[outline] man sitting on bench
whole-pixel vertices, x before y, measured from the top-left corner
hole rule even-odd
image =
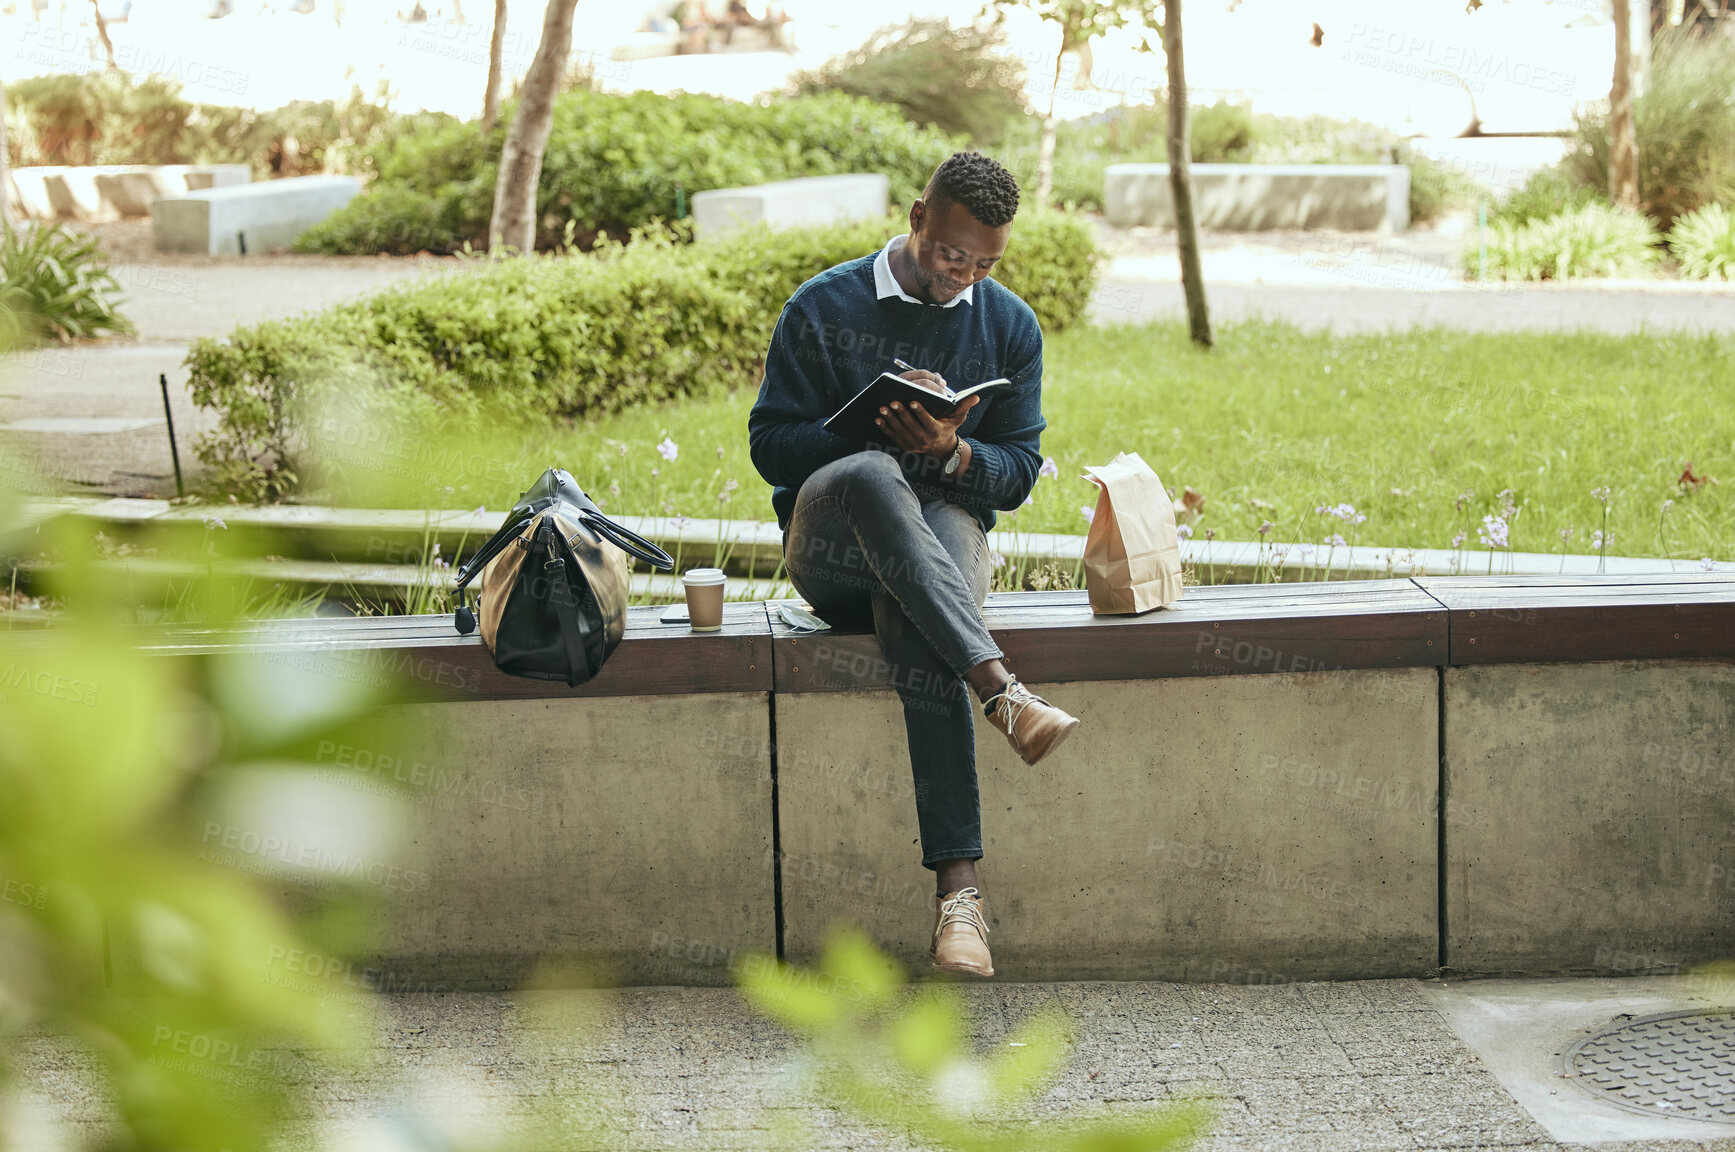
[[[772,485],[790,581],[829,623],[872,623],[902,701],[925,866],[936,871],[938,909],[930,949],[935,969],[993,976],[975,862],[983,855],[972,716],[966,682],[1023,760],[1034,765],[1071,733],[1079,721],[1030,691],[1008,672],[980,614],[992,575],[986,538],[999,510],[1018,509],[1033,488],[1040,464],[1042,333],[1030,307],[988,275],[1005,250],[1020,196],[1014,178],[994,160],[976,153],[956,153],[941,164],[909,212],[909,231],[875,253],[835,266],[803,284],[786,304],[773,333],[760,392],[749,417],[751,452],[756,469]],[[898,360],[912,366],[899,375],[936,392],[1005,377],[1011,382],[967,399],[950,419],[937,419],[915,402],[882,407],[878,422],[888,444],[865,444],[824,430],[824,421]]]

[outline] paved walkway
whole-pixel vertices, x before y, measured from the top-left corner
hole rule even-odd
[[[1216,1098],[1220,1119],[1197,1147],[1208,1152],[1325,1152],[1489,1148],[1666,1152],[1735,1148],[1735,1126],[1628,1113],[1549,1073],[1547,1055],[1624,1011],[1642,1013],[1721,1002],[1684,976],[1625,979],[1442,981],[1386,980],[1266,985],[1138,983],[984,984],[965,989],[978,1051],[991,1050],[1032,1010],[1057,1005],[1078,1025],[1078,1044],[1060,1079],[1025,1112],[1006,1118],[1084,1118],[1200,1093]],[[539,1122],[560,1134],[542,1147],[613,1149],[754,1149],[771,1147],[774,1128],[794,1122],[809,1130],[786,1148],[912,1148],[898,1134],[872,1131],[814,1101],[800,1048],[725,989],[662,988],[516,995],[423,994],[382,997],[383,1014],[359,1079],[332,1080],[289,1052],[269,1060],[305,1090],[296,1148],[359,1147],[440,1148],[485,1147],[513,1124]],[[37,1039],[19,1052],[27,1113],[40,1131],[65,1122],[86,1137],[105,1126],[106,1105],[90,1084],[87,1066],[66,1045]],[[231,1073],[213,1061],[213,1082]]]

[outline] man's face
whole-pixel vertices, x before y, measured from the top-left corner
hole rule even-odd
[[[919,199],[911,206],[910,235],[907,246],[917,286],[917,296],[932,304],[943,304],[987,276],[1003,254],[1011,231],[1011,223],[993,229],[977,221],[964,207],[939,196],[931,204]]]

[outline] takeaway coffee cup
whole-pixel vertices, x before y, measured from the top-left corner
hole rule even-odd
[[[717,631],[722,627],[725,581],[725,573],[719,568],[695,568],[683,573],[682,580],[688,606],[688,611],[692,630],[699,632]]]

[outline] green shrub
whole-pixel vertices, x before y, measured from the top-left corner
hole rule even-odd
[[[1247,106],[1217,100],[1214,104],[1189,108],[1189,151],[1194,163],[1245,163],[1251,161],[1256,140],[1256,133],[1253,115]]]
[[[1545,219],[1518,224],[1498,220],[1491,226],[1487,247],[1487,268],[1491,279],[1534,280],[1643,275],[1652,268],[1659,256],[1657,231],[1648,217],[1631,215],[1606,205],[1588,204]],[[1479,259],[1474,248],[1465,255],[1465,265],[1474,273]]]
[[[55,225],[42,226],[0,227],[0,349],[30,346],[54,340],[62,342],[132,331],[132,324],[118,311],[118,286],[95,239]]]
[[[1735,280],[1735,212],[1719,204],[1704,206],[1677,219],[1668,237],[1669,244],[1680,266],[1681,276],[1693,279]]]
[[[703,95],[609,94],[574,89],[557,97],[538,190],[538,248],[555,247],[572,231],[585,247],[602,231],[618,237],[654,219],[674,217],[681,199],[698,191],[807,176],[857,172],[886,172],[894,204],[914,200],[935,166],[963,142],[939,131],[912,127],[895,108],[834,92],[753,105]],[[380,185],[356,199],[304,242],[307,249],[331,252],[415,251],[411,248],[343,247],[344,238],[390,234],[381,211],[368,202],[382,188],[396,183],[423,194],[424,199],[402,201],[453,225],[456,234],[479,248],[485,244],[500,151],[512,109],[506,108],[495,130],[483,134],[478,123],[449,123],[406,134],[376,155]],[[365,227],[352,225],[351,216],[369,218]]]
[[[293,243],[294,252],[344,254],[358,252],[386,252],[413,253],[423,251],[444,254],[458,252],[469,238],[457,206],[451,199],[443,200],[403,184],[381,183],[367,194],[356,198],[349,211],[336,213],[299,235]]]
[[[1005,255],[995,269],[994,278],[1027,302],[1036,314],[1045,332],[1060,331],[1083,320],[1095,285],[1100,256],[1091,222],[1079,216],[1055,211],[1026,210],[1019,214]]]
[[[1437,163],[1424,155],[1412,152],[1405,161],[1410,171],[1409,207],[1411,222],[1423,222],[1435,219],[1450,210],[1475,205],[1481,194],[1481,187],[1462,173]]]
[[[374,151],[386,148],[398,133],[452,119],[436,112],[399,116],[390,111],[383,90],[370,100],[355,87],[344,101],[296,101],[272,111],[193,103],[182,98],[177,82],[154,75],[136,76],[107,70],[80,74],[58,74],[12,81],[5,90],[8,162],[18,165],[247,163],[258,179],[282,173],[282,151],[292,137],[299,155],[296,171],[372,174]]]
[[[1735,50],[1728,37],[1692,35],[1685,29],[1665,29],[1654,42],[1648,89],[1634,101],[1634,119],[1639,148],[1640,209],[1668,230],[1676,218],[1706,203],[1735,203]],[[1608,197],[1609,150],[1606,112],[1593,110],[1579,115],[1575,147],[1563,162],[1574,180]]]
[[[1502,222],[1516,226],[1551,218],[1565,211],[1574,210],[1593,204],[1608,204],[1595,189],[1579,183],[1560,167],[1550,167],[1534,173],[1521,188],[1514,190],[1496,203],[1489,213],[1489,223]]]
[[[1003,30],[995,24],[953,26],[945,19],[920,19],[880,30],[861,47],[825,63],[821,68],[792,76],[786,89],[792,95],[807,95],[834,90],[900,108],[911,123],[933,127],[986,145],[1000,140],[1010,123],[1025,113],[1023,66],[1005,53]]]
[[[834,264],[871,253],[905,226],[902,217],[772,233],[761,228],[700,246],[680,243],[679,230],[645,229],[629,245],[608,241],[591,253],[459,262],[452,275],[402,286],[304,318],[237,329],[228,339],[195,341],[187,360],[195,403],[217,411],[221,422],[197,447],[221,489],[245,499],[281,499],[313,479],[319,445],[337,442],[357,428],[426,420],[444,427],[546,423],[712,389],[750,385],[784,300],[805,280]],[[1097,254],[1089,223],[1060,213],[1021,213],[996,278],[1029,302],[1047,332],[1060,330],[1082,317],[1094,285]],[[320,413],[338,402],[356,414],[334,423]]]

